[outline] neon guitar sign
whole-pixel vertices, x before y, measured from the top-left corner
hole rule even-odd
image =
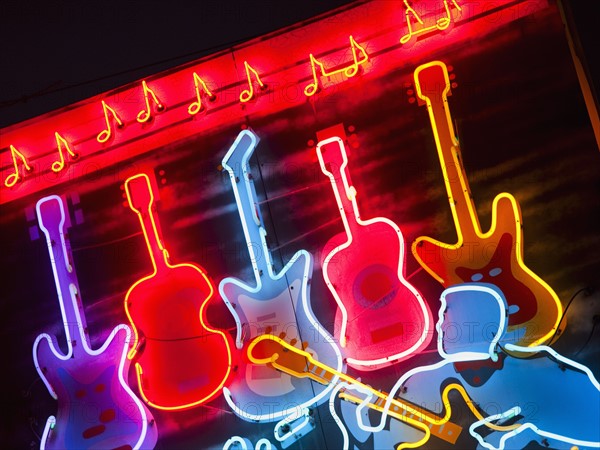
[[[33,347],[33,356],[35,367],[52,397],[58,400],[58,414],[47,419],[41,442],[41,448],[59,449],[70,448],[84,449],[99,448],[153,448],[157,440],[157,430],[152,416],[126,383],[129,361],[126,356],[131,337],[131,329],[125,325],[115,327],[103,345],[95,350],[91,348],[76,275],[71,254],[69,241],[65,231],[67,219],[62,199],[54,194],[38,201],[36,208],[39,225],[45,235],[58,296],[67,344],[67,354],[62,354],[55,337],[45,333],[38,335]],[[75,325],[77,329],[75,335],[71,334]]]
[[[493,423],[485,422],[485,418],[475,406],[468,393],[459,383],[449,383],[442,391],[442,404],[447,408],[443,417],[404,399],[398,398],[369,386],[350,376],[320,362],[309,353],[295,347],[278,336],[270,335],[263,335],[255,338],[248,347],[247,352],[249,359],[256,364],[264,364],[272,368],[299,378],[308,378],[325,385],[341,383],[359,391],[359,396],[351,394],[347,391],[341,392],[339,398],[359,404],[356,414],[360,418],[360,409],[365,407],[382,412],[423,432],[424,436],[417,442],[397,448],[417,447],[427,442],[432,435],[452,444],[456,443],[462,431],[462,427],[450,421],[452,410],[449,400],[449,393],[454,390],[462,397],[474,417],[493,430],[508,431],[516,429],[520,425],[499,426]]]
[[[158,409],[171,410],[190,408],[208,401],[218,395],[231,373],[232,359],[228,335],[210,326],[206,319],[206,307],[214,297],[214,287],[203,269],[194,264],[189,263],[170,265],[168,252],[163,244],[150,181],[146,174],[138,174],[126,180],[125,189],[129,206],[138,216],[153,267],[153,272],[134,283],[128,291],[125,300],[125,309],[135,333],[134,345],[129,352],[128,357],[137,359],[135,365],[140,393],[148,404]]]
[[[513,333],[514,344],[533,347],[547,341],[557,329],[562,311],[561,303],[553,289],[523,263],[522,219],[519,206],[515,198],[509,193],[501,193],[495,197],[492,207],[491,229],[484,233],[481,228],[462,164],[459,144],[454,132],[447,99],[450,89],[450,81],[446,65],[438,60],[417,67],[414,74],[416,94],[426,104],[443,173],[453,218],[459,240],[454,244],[446,244],[428,237],[418,237],[411,248],[422,267],[445,287],[465,282],[478,281],[495,284],[505,293],[509,306],[509,333]],[[472,252],[465,249],[465,243],[472,244]],[[489,255],[491,248],[494,254]]]
[[[219,291],[237,324],[236,347],[242,350],[249,340],[266,333],[285,333],[298,348],[309,349],[338,370],[342,370],[342,361],[340,353],[332,338],[316,319],[310,304],[309,282],[312,275],[313,256],[305,250],[298,251],[278,274],[274,272],[271,255],[266,242],[266,234],[249,164],[249,160],[260,139],[251,130],[245,130],[240,133],[222,161],[222,165],[229,175],[236,201],[255,277],[254,285],[230,276],[220,282]],[[280,425],[290,416],[297,416],[300,411],[326,400],[330,389],[304,380],[292,379],[289,375],[277,373],[267,368],[252,364],[246,358],[238,370],[239,375],[223,390],[226,401],[235,413],[246,420],[262,422],[280,420]],[[281,441],[285,438],[276,432],[276,438]],[[248,404],[257,409],[244,409]]]
[[[323,276],[339,308],[335,323],[335,336],[344,348],[347,364],[359,370],[372,370],[402,361],[425,348],[431,340],[433,319],[430,309],[418,291],[404,278],[404,241],[400,229],[389,219],[379,217],[367,220],[361,220],[356,199],[356,190],[352,185],[348,168],[348,160],[343,141],[337,136],[317,143],[317,153],[323,173],[329,177],[344,224],[345,232],[331,238],[323,250]]]

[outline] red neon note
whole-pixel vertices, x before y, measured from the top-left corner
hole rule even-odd
[[[346,231],[331,238],[323,249],[322,265],[324,278],[339,307],[336,317],[334,332],[343,347],[348,365],[361,370],[373,370],[404,360],[425,348],[432,338],[433,320],[430,309],[419,293],[404,277],[404,242],[399,227],[387,218],[361,219],[356,201],[356,191],[351,182],[344,142],[338,136],[319,142],[317,152],[322,170],[330,179]]]
[[[210,301],[214,299],[214,287],[204,270],[195,264],[187,263],[172,265],[161,237],[150,180],[146,174],[138,174],[126,180],[125,187],[129,206],[138,216],[153,266],[153,272],[133,284],[126,295],[125,309],[134,330],[135,342],[127,357],[137,359],[135,364],[140,393],[148,404],[158,409],[173,410],[194,407],[210,400],[220,393],[231,372],[232,356],[229,336],[222,332],[209,326],[206,319],[206,309]]]
[[[458,238],[457,244],[446,244],[428,237],[419,237],[413,245],[412,251],[421,265],[445,287],[470,281],[491,283],[499,287],[506,297],[509,307],[508,332],[514,332],[514,344],[524,346],[534,346],[542,344],[554,334],[562,313],[561,303],[553,289],[527,267],[523,261],[522,219],[519,206],[515,198],[509,193],[500,193],[493,201],[491,228],[486,232],[482,231],[463,166],[459,144],[454,132],[453,123],[448,104],[448,97],[451,87],[448,71],[444,63],[434,61],[417,67],[414,74],[417,97],[427,106]]]

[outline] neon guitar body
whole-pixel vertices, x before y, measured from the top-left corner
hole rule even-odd
[[[220,393],[222,387],[230,375],[232,362],[229,339],[226,334],[209,326],[205,317],[207,304],[214,296],[214,288],[211,281],[202,269],[192,264],[171,265],[158,233],[158,220],[153,205],[153,196],[147,175],[141,174],[128,179],[125,184],[128,198],[131,209],[138,213],[155,270],[152,274],[136,282],[126,294],[125,308],[135,332],[136,344],[129,353],[129,358],[134,358],[140,392],[147,403],[156,408],[168,410],[190,408],[210,400]]]
[[[339,307],[336,315],[334,335],[341,342],[348,365],[360,370],[374,370],[406,359],[425,348],[431,340],[433,320],[430,309],[419,293],[404,277],[404,242],[400,229],[390,220],[383,218],[361,220],[355,198],[356,192],[351,184],[347,166],[348,162],[343,142],[340,138],[336,137],[319,142],[317,149],[322,171],[330,178],[346,231],[330,239],[323,249],[322,267],[325,280]]]
[[[427,237],[419,237],[412,246],[413,253],[421,265],[446,288],[463,282],[485,282],[497,285],[506,296],[509,308],[507,341],[520,346],[533,347],[545,342],[556,334],[562,313],[561,303],[553,289],[523,263],[522,218],[518,203],[511,194],[501,193],[493,200],[491,229],[484,233],[481,229],[464,170],[458,141],[455,135],[447,99],[450,89],[449,73],[443,62],[435,61],[418,67],[414,74],[417,97],[427,106],[458,237],[457,244],[446,244]],[[531,356],[530,352],[522,356]]]
[[[253,181],[248,161],[258,142],[258,137],[249,130],[243,130],[223,159],[223,166],[229,174],[249,251],[256,283],[252,285],[232,276],[221,281],[219,290],[237,325],[236,347],[244,351],[250,340],[258,336],[271,333],[284,336],[301,349],[306,349],[341,370],[342,366],[341,355],[331,336],[320,325],[312,312],[309,285],[313,267],[313,260],[311,254],[303,250],[298,251],[279,273],[274,272]],[[287,374],[274,371],[264,366],[251,363],[243,351],[237,375],[224,390],[225,398],[234,412],[246,420],[263,422],[280,421],[326,400],[330,388],[304,379],[296,379]],[[283,441],[282,437],[276,433],[276,439]]]
[[[131,339],[131,331],[126,327],[122,326],[114,329],[109,339],[100,350],[101,354],[87,356],[83,355],[65,360],[55,357],[59,347],[46,335],[40,336],[34,346],[34,352],[40,369],[58,400],[57,416],[50,428],[42,448],[55,449],[127,448],[153,448],[157,438],[155,427],[148,424],[149,413],[145,411],[140,401],[124,388],[125,376],[127,345]]]
[[[319,335],[319,328],[304,311],[304,300],[309,298],[306,284],[312,271],[312,259],[304,252],[296,255],[283,276],[277,280],[269,280],[258,292],[250,286],[238,283],[231,279],[221,285],[222,295],[236,305],[235,312],[242,327],[242,334],[244,342],[266,333],[283,334],[301,349],[303,341],[308,343],[308,351],[322,354],[327,359],[337,362],[335,352],[321,349],[324,345],[332,346],[332,340],[320,342],[315,335]],[[241,405],[252,402],[268,403],[270,399],[286,398],[286,404],[295,402],[304,403],[325,389],[318,385],[314,391],[310,382],[293,378],[286,374],[273,371],[263,366],[251,364],[245,359],[244,364],[240,365],[238,379],[233,379],[228,388],[235,402]]]
[[[129,362],[126,356],[132,337],[131,329],[125,325],[116,326],[102,347],[96,350],[91,349],[76,276],[72,263],[69,243],[64,232],[66,217],[62,200],[59,196],[49,196],[40,200],[36,206],[40,227],[46,236],[67,339],[67,354],[62,353],[55,337],[45,333],[38,336],[33,346],[33,356],[36,369],[52,396],[58,400],[57,415],[48,418],[41,441],[41,448],[58,449],[98,449],[102,448],[123,449],[153,448],[157,439],[157,431],[151,414],[126,383]]]

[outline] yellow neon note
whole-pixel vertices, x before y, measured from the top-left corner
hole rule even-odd
[[[145,79],[142,83],[144,97],[145,103],[145,108],[137,114],[137,121],[140,123],[144,123],[149,121],[152,117],[152,109],[150,103],[150,98],[156,106],[156,110],[160,112],[164,110],[164,105],[160,101],[152,89],[148,87]]]
[[[215,99],[215,95],[211,93],[206,84],[199,76],[195,71],[193,74],[194,84],[195,88],[196,100],[189,105],[188,110],[189,115],[195,115],[202,111],[205,108],[202,102],[202,90],[205,94],[211,101]]]
[[[30,172],[33,170],[28,164],[25,156],[12,145],[10,145],[10,149],[12,161],[13,162],[14,172],[7,176],[4,182],[5,186],[10,188],[14,186],[25,174],[21,175],[18,168],[18,163],[17,158],[20,159],[26,172]]]
[[[492,207],[492,219],[489,231],[482,231],[463,166],[459,143],[455,135],[447,98],[451,87],[448,71],[444,63],[435,61],[420,66],[415,70],[414,77],[417,96],[426,104],[441,165],[458,239],[456,244],[446,244],[428,237],[418,237],[411,248],[419,264],[446,288],[465,282],[487,282],[498,286],[506,297],[509,307],[507,338],[514,344],[529,347],[540,345],[552,337],[557,329],[563,311],[561,303],[553,289],[523,263],[522,219],[519,206],[515,198],[509,193],[501,193],[495,197]]]
[[[311,52],[310,56],[310,60],[313,78],[313,81],[305,87],[304,92],[307,97],[313,96],[314,94],[318,92],[320,84],[318,75],[317,74],[317,66],[322,76],[331,76],[342,72],[348,79],[359,73],[360,66],[368,61],[368,55],[363,47],[359,45],[353,37],[349,35],[349,39],[353,58],[352,62],[348,65],[339,69],[329,71],[325,68],[324,64],[317,60]]]
[[[102,101],[103,112],[106,124],[106,128],[97,135],[97,141],[100,143],[105,143],[111,138],[112,134],[112,126],[108,115],[112,116],[117,125],[117,128],[123,128],[124,124],[123,122],[115,110],[106,104],[105,101]]]
[[[55,132],[55,136],[57,145],[57,150],[59,154],[59,160],[52,163],[51,167],[52,171],[57,173],[61,171],[64,167],[66,163],[63,151],[65,149],[69,156],[70,154],[71,160],[75,160],[78,158],[78,154],[74,152],[70,147],[68,142],[57,132]]]

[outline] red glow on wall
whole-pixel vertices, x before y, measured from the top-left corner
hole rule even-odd
[[[170,410],[190,408],[208,401],[218,395],[230,375],[232,367],[232,356],[229,335],[210,326],[206,319],[206,307],[215,296],[214,286],[203,269],[194,264],[188,263],[172,265],[160,234],[152,190],[147,174],[140,174],[128,179],[124,184],[130,208],[138,215],[154,270],[152,274],[142,278],[132,285],[126,295],[125,308],[135,334],[134,345],[127,357],[134,359],[140,393],[147,403],[156,408]]]

